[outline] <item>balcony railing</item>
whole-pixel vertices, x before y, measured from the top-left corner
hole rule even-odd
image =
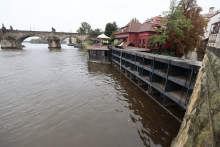
[[[219,30],[215,30],[210,32],[212,33],[210,34],[215,34],[219,33]]]

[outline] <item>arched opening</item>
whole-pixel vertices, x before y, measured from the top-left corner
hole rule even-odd
[[[18,39],[18,41],[20,44],[22,48],[38,48],[36,47],[43,48],[47,48],[48,46],[48,41],[45,39],[41,37],[35,35],[33,36],[25,36]]]
[[[81,45],[82,43],[83,42],[76,37],[74,36],[66,36],[66,37],[61,39],[61,47],[64,48],[78,48],[78,45]]]

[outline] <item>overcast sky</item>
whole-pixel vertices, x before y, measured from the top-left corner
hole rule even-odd
[[[84,21],[89,23],[93,29],[98,28],[104,30],[106,23],[116,21],[118,26],[121,27],[125,25],[130,21],[132,17],[136,17],[138,19],[143,23],[146,19],[151,17],[160,15],[162,11],[165,11],[169,9],[170,0],[1,0],[0,15],[0,23],[4,23],[6,28],[10,28],[10,24],[14,29],[23,30],[30,30],[30,29],[38,31],[51,31],[51,27],[55,27],[56,31],[69,32],[76,32],[80,25]],[[203,8],[203,13],[208,13],[209,7],[213,7],[218,6],[220,10],[220,0],[198,0],[198,5]]]

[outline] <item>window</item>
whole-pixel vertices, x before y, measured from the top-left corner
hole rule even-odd
[[[141,47],[141,39],[139,39],[138,42],[138,47]]]
[[[124,32],[124,28],[122,28],[122,32]]]
[[[146,40],[147,39],[143,39],[142,49],[143,48],[145,48]]]
[[[134,47],[136,44],[136,39],[134,39],[133,41]]]

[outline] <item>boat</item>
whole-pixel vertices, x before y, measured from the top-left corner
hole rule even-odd
[[[69,46],[74,46],[74,44],[72,43],[70,44],[67,45]]]

